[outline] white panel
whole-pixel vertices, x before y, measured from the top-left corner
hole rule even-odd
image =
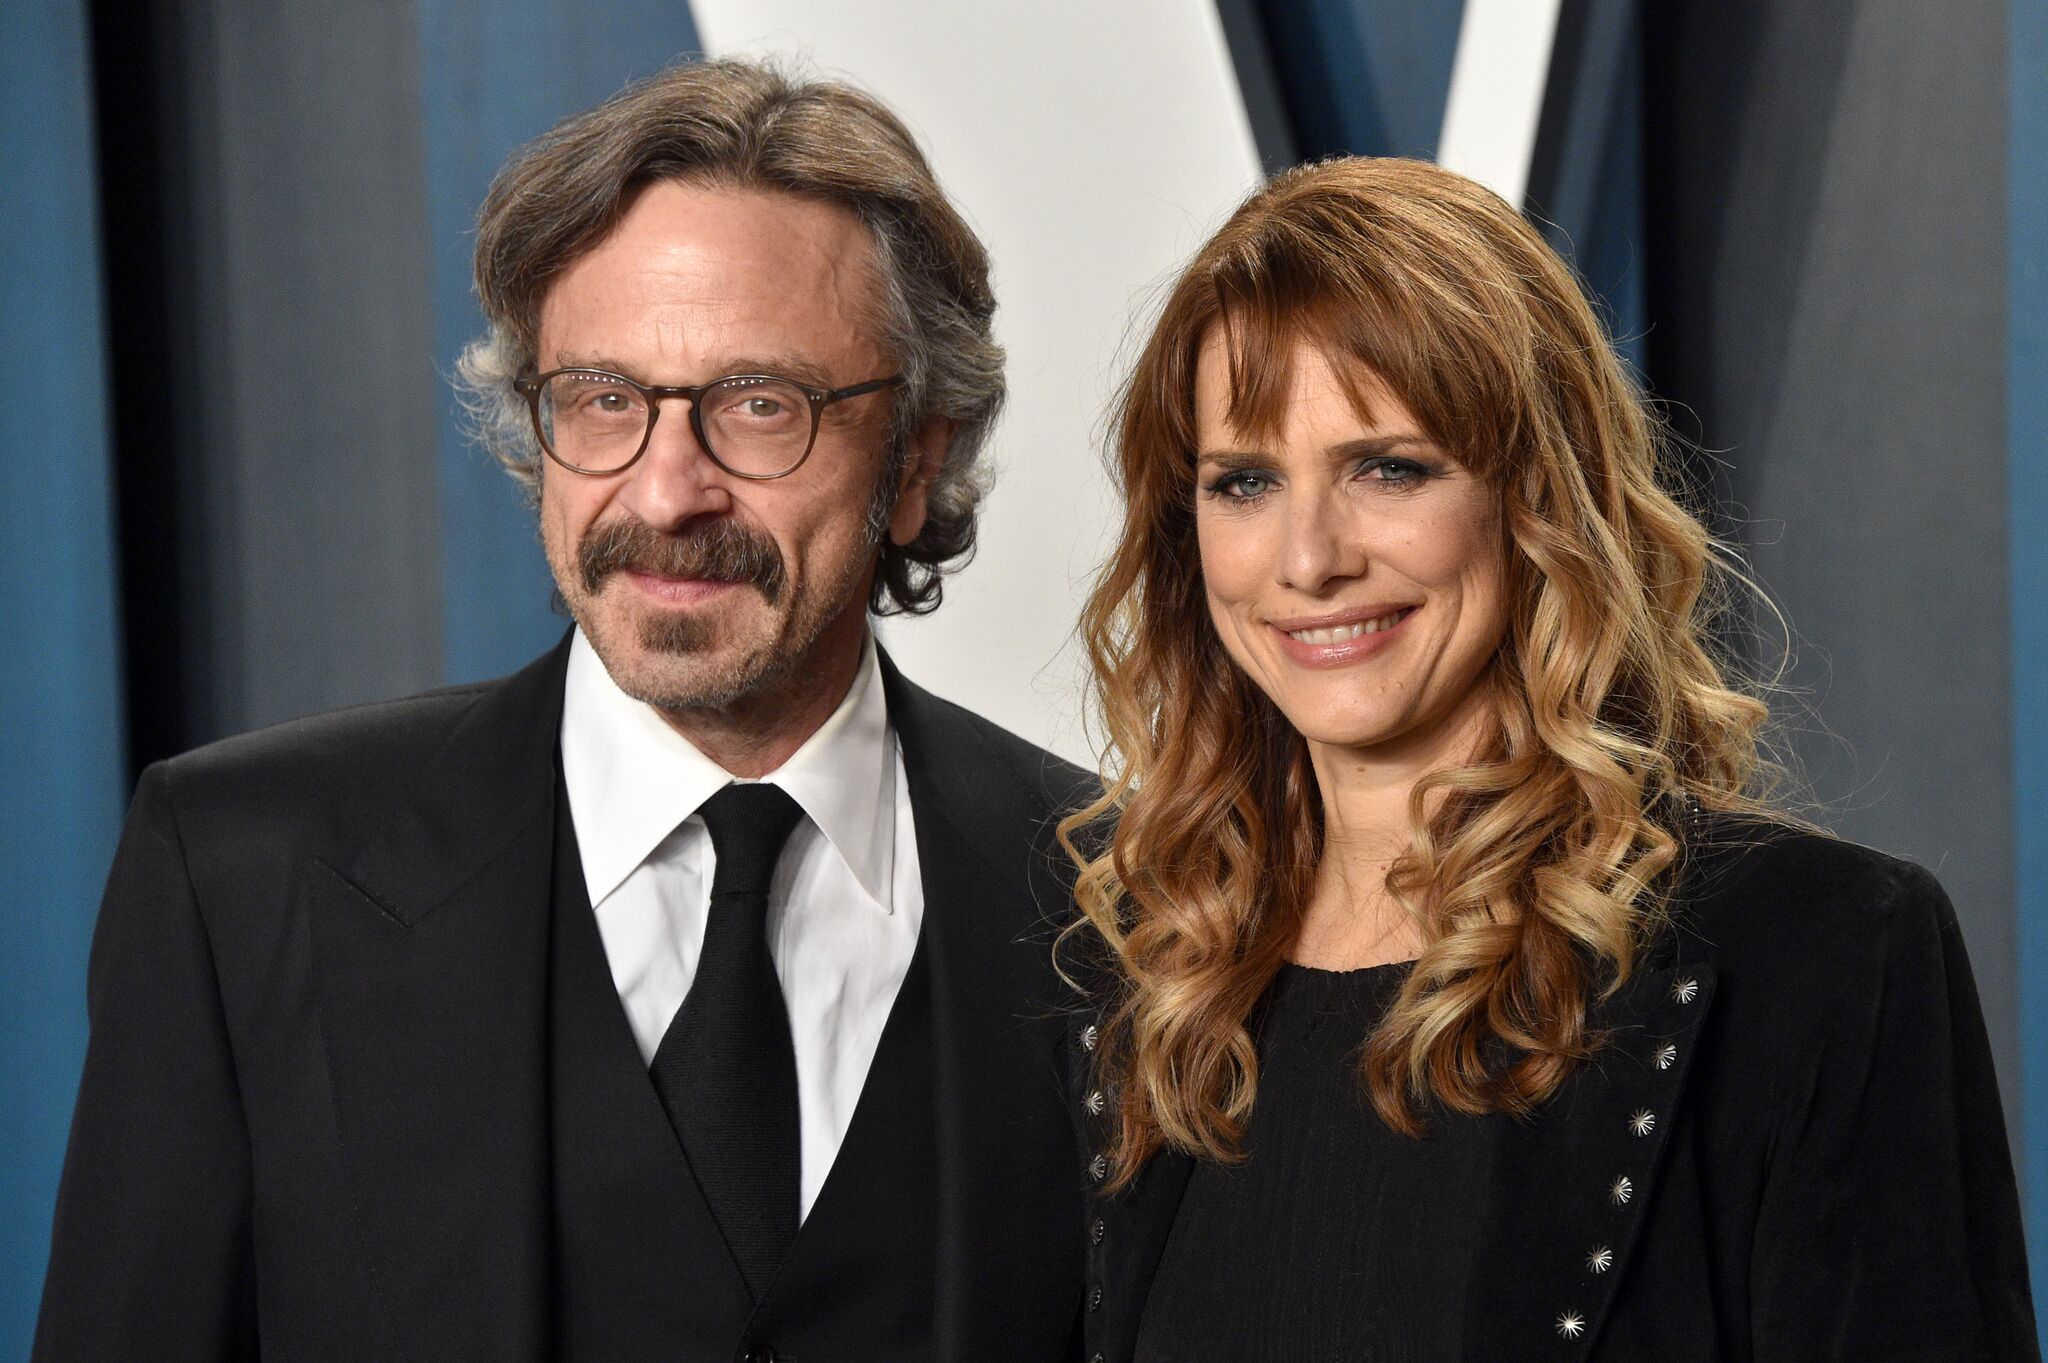
[[[1562,0],[1465,0],[1437,160],[1445,167],[1476,179],[1518,207],[1523,205]]]
[[[929,0],[691,0],[700,36],[711,53],[806,57],[820,74],[847,76],[880,95],[918,134],[945,185],[994,255],[998,336],[1009,352],[1010,405],[992,446],[998,481],[982,520],[980,553],[970,568],[949,581],[943,606],[926,619],[886,621],[881,636],[909,677],[1039,743],[1093,764],[1080,717],[1081,662],[1072,631],[1087,580],[1107,550],[1115,513],[1099,453],[1104,406],[1139,341],[1161,284],[1259,179],[1259,161],[1214,7],[1185,0],[963,4]]]

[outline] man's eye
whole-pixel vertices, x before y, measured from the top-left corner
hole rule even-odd
[[[766,397],[750,397],[743,404],[743,413],[750,418],[766,419],[781,415],[785,409],[784,404],[772,398]]]

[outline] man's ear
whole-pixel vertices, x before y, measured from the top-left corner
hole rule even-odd
[[[928,490],[941,471],[956,429],[956,423],[948,419],[934,418],[926,423],[911,438],[894,510],[888,528],[890,541],[897,546],[909,545],[921,532],[928,517]]]

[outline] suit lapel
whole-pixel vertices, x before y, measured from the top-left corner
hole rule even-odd
[[[1619,1283],[1625,1278],[1650,1201],[1685,1079],[1714,993],[1713,970],[1703,965],[1642,969],[1591,1020],[1610,1040],[1531,1120],[1494,1116],[1495,1131],[1467,1295],[1464,1357],[1474,1363],[1504,1358],[1582,1360],[1592,1355]]]
[[[1050,915],[1067,900],[1042,836],[1050,803],[1022,786],[1009,759],[988,750],[986,738],[957,711],[905,682],[885,657],[883,670],[890,714],[903,748],[923,881],[933,1017],[938,1245],[935,1334],[938,1358],[1057,1356],[1072,1322],[1065,1314],[1048,1323],[1044,1304],[1078,1300],[1079,1198],[1047,1195],[1073,1186],[1070,1131],[1061,1109],[1060,1024],[1052,991]]]
[[[427,1340],[427,1355],[539,1360],[547,1348],[549,1195],[546,1094],[546,970],[553,827],[554,761],[567,643],[522,672],[481,692],[381,830],[352,857],[306,863],[301,878],[301,904],[311,920],[337,1122],[358,1213],[354,1230],[382,1288],[381,1316],[364,1327],[385,1342],[375,1357],[411,1358]]]

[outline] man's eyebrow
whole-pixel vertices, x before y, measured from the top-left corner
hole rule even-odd
[[[555,357],[554,369],[583,369],[602,370],[631,378],[635,376],[617,360],[594,354],[576,354],[564,353]]]
[[[716,367],[715,372],[706,372],[702,381],[709,382],[719,378],[743,375],[767,375],[787,378],[809,387],[828,389],[836,386],[816,364],[800,356],[782,355],[778,356],[737,356],[724,359]],[[655,385],[647,378],[613,358],[593,353],[565,353],[556,357],[555,368],[594,369],[612,372],[649,386],[689,386],[685,385]],[[856,378],[847,383],[863,382],[866,378]]]

